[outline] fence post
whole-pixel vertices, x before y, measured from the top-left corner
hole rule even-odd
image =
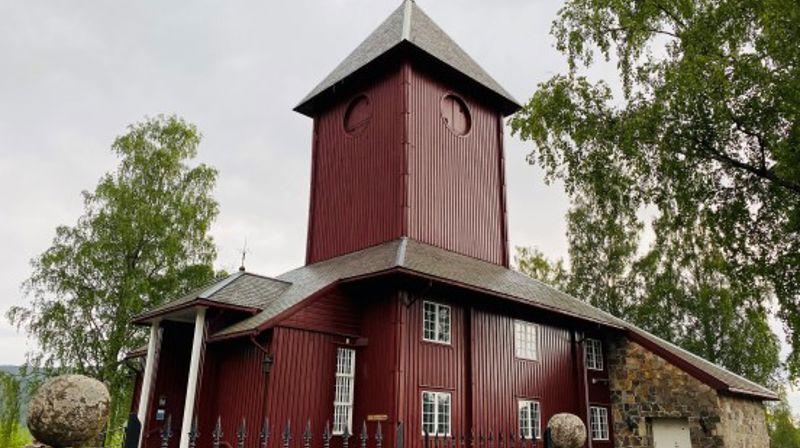
[[[171,415],[167,415],[165,426],[161,429],[160,433],[161,437],[161,448],[168,448],[169,441],[173,435],[171,425]]]
[[[377,427],[375,435],[376,447],[377,448],[382,448],[383,435],[382,434],[382,425],[380,421],[377,422]]]
[[[396,430],[396,448],[404,448],[404,430],[403,423],[399,421]]]
[[[342,437],[343,445],[342,443],[343,448],[348,448],[349,446],[349,439],[351,436],[349,425],[345,425],[344,431],[342,435]]]
[[[141,423],[138,418],[137,414],[131,413],[128,420],[125,430],[125,434],[123,446],[125,448],[138,448],[138,444],[139,438],[141,431]]]
[[[246,422],[243,417],[241,423],[237,432],[237,448],[243,448],[247,437]]]
[[[212,448],[219,448],[223,434],[221,422],[221,416],[218,416],[214,429],[212,433]]]
[[[291,422],[289,419],[285,428],[283,435],[283,447],[285,448],[289,448],[290,441],[292,437],[291,434]]]
[[[330,448],[330,444],[331,436],[330,425],[329,421],[326,421],[326,422],[323,434],[323,448]]]
[[[199,439],[198,419],[197,415],[195,415],[192,422],[192,425],[188,434],[189,438],[189,448],[196,448],[197,442],[198,437]]]
[[[366,448],[367,444],[368,436],[366,421],[362,419],[362,429],[360,438],[361,442],[361,448]]]
[[[267,448],[268,443],[269,439],[269,422],[268,418],[265,418],[264,422],[261,429],[260,438],[260,444],[261,448]]]
[[[309,420],[308,418],[307,423],[303,437],[304,444],[304,448],[310,448],[312,437],[311,422],[310,418]]]

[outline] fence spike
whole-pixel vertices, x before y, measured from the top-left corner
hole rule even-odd
[[[352,435],[350,432],[349,424],[345,425],[343,435],[342,433],[342,437],[343,445],[342,443],[343,448],[348,448],[349,446],[349,440]]]
[[[403,424],[402,422],[398,422],[396,430],[396,448],[404,448],[404,429]]]
[[[212,433],[212,444],[213,448],[219,448],[223,434],[221,422],[221,416],[218,416],[214,429]]]
[[[382,425],[380,421],[378,421],[377,424],[377,428],[375,434],[375,436],[376,448],[382,448],[383,435],[382,432]]]
[[[429,433],[427,429],[428,428],[423,428],[424,442],[424,448],[429,448]]]
[[[308,418],[307,423],[303,437],[304,444],[304,448],[309,448],[312,438],[311,424],[311,420],[309,419]]]
[[[243,448],[247,437],[246,422],[243,417],[241,423],[237,432],[237,448]]]
[[[198,422],[198,418],[196,414],[193,419],[192,424],[190,430],[188,434],[189,438],[189,448],[196,448],[197,440],[199,437]]]
[[[490,430],[488,438],[488,442],[489,448],[494,448],[494,438],[493,431]]]
[[[287,419],[287,424],[284,430],[283,437],[283,447],[285,448],[289,448],[290,440],[292,439],[291,430],[291,421]]]
[[[169,441],[172,437],[171,419],[171,415],[167,415],[166,421],[160,432],[161,438],[161,448],[168,448]]]
[[[331,434],[329,421],[326,421],[325,427],[323,433],[323,448],[329,448],[330,446]]]
[[[362,420],[362,429],[360,437],[361,444],[361,448],[366,448],[368,438],[368,434],[366,422],[365,420]]]
[[[498,434],[498,448],[505,448],[504,438],[503,431],[500,431]]]
[[[515,436],[513,432],[510,432],[509,437],[509,446],[510,448],[514,448],[515,446]]]
[[[260,434],[260,448],[267,448],[268,443],[269,439],[269,419],[265,418],[264,422],[263,422]]]

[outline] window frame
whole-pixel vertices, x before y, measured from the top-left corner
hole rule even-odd
[[[514,354],[516,359],[538,362],[539,361],[540,347],[540,329],[538,324],[520,319],[515,319],[513,327],[514,335]],[[528,347],[520,347],[520,328],[523,328],[523,334],[527,328],[531,328],[533,331],[534,340],[533,345],[533,349],[534,353],[533,358],[520,350]]]
[[[592,338],[586,338],[585,362],[588,370],[599,371],[604,371],[604,361],[603,344],[600,339]],[[590,362],[590,346],[592,354],[591,363]]]
[[[541,402],[537,399],[521,398],[517,400],[517,416],[518,434],[522,439],[523,435],[526,440],[541,440],[542,428],[541,422],[542,420],[542,415]],[[524,434],[522,423],[522,409],[528,406],[529,412],[529,422],[530,428],[533,432],[532,436],[529,434]],[[535,426],[533,424],[532,418],[534,414],[531,409],[531,405],[535,405],[536,413],[535,412],[536,417]]]
[[[590,411],[589,434],[592,441],[597,441],[601,442],[610,440],[611,433],[610,431],[609,410],[607,406],[590,405]],[[604,417],[598,422],[597,429],[599,437],[595,437],[595,417],[596,419],[595,411],[598,411],[597,417]]]
[[[437,437],[451,437],[452,433],[452,418],[453,402],[452,393],[447,391],[423,390],[421,393],[421,399],[420,404],[421,408],[421,412],[420,416],[421,420],[421,435],[426,436],[425,405],[425,398],[427,393],[434,397],[433,404],[433,414],[434,419],[433,424],[436,431],[427,433],[428,437],[432,436]],[[441,413],[440,404],[440,397],[447,396],[447,434],[441,434],[437,432],[441,423],[439,419]]]
[[[452,337],[452,306],[428,300],[424,300],[422,307],[422,340],[425,342],[434,343],[444,345],[451,345]],[[429,338],[426,334],[427,311],[426,308],[429,304],[434,307],[434,315],[435,317],[433,330],[434,334],[434,339]],[[440,310],[445,309],[447,310],[447,327],[446,340],[439,339],[440,332],[442,334],[440,319]]]
[[[355,348],[345,347],[338,347],[336,351],[336,365],[334,379],[334,399],[333,403],[334,413],[332,435],[336,436],[340,436],[344,434],[345,428],[337,428],[338,422],[336,416],[337,408],[347,408],[347,428],[348,433],[352,434],[353,426],[352,422],[353,418],[355,387],[356,359],[357,354]],[[340,394],[338,389],[340,377],[348,380],[349,392],[349,396],[347,401],[336,401]],[[349,372],[340,372],[340,353],[350,353],[350,361]]]

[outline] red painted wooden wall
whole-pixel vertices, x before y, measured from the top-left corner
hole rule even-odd
[[[468,92],[456,91],[430,73],[415,68],[408,70],[409,93],[408,136],[408,198],[409,210],[407,236],[426,243],[497,264],[508,266],[504,190],[503,131],[499,114],[471,97]],[[471,114],[471,130],[464,136],[457,135],[445,124],[440,111],[440,103],[447,94],[455,94],[464,100]]]
[[[503,150],[502,145],[503,134],[501,114],[470,96],[469,92],[455,91],[445,83],[437,80],[437,75],[411,63],[389,65],[388,72],[354,93],[343,94],[341,99],[315,118],[307,263],[313,263],[405,236],[459,253],[508,266]],[[465,135],[457,135],[445,124],[440,104],[447,94],[454,94],[463,99],[471,114],[471,130]],[[373,115],[366,127],[352,134],[346,131],[344,121],[350,102],[366,94]]]

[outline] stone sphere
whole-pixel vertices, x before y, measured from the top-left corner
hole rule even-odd
[[[555,415],[549,420],[548,425],[550,429],[554,448],[579,448],[583,447],[587,437],[587,431],[583,422],[578,416],[568,413],[560,413]]]
[[[95,439],[104,428],[108,418],[110,401],[109,392],[104,384],[94,379],[80,375],[64,375],[50,379],[42,385],[32,398],[28,406],[27,425],[32,436],[39,442],[56,448],[79,447]]]

